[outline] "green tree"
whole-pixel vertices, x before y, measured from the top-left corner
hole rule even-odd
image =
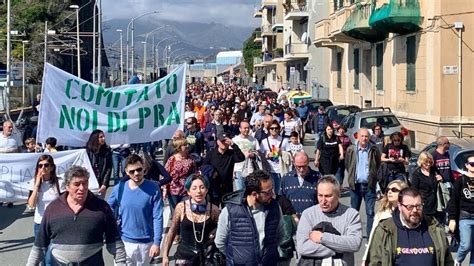
[[[260,44],[254,41],[258,33],[259,35],[260,33],[260,28],[256,28],[248,39],[244,42],[243,47],[243,54],[245,66],[248,74],[251,76],[253,75],[253,68],[254,70],[253,59],[255,57],[260,57],[261,55],[261,50],[262,48]]]

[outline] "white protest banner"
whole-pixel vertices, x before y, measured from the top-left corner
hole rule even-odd
[[[0,201],[14,202],[17,201],[26,201],[28,197],[30,188],[34,178],[36,165],[38,158],[44,153],[0,153]],[[89,190],[94,192],[98,191],[98,183],[85,149],[77,149],[79,150],[74,150],[51,153],[47,153],[54,158],[54,160],[56,167],[56,173],[61,180],[65,172],[73,165],[77,165],[85,167],[90,172],[89,185]]]
[[[42,143],[49,137],[56,137],[58,145],[67,145],[75,147],[84,147],[91,132],[97,129],[105,131],[107,144],[140,143],[164,139],[171,139],[176,130],[183,128],[185,97],[185,65],[181,65],[165,77],[151,84],[143,84],[125,85],[106,89],[88,82],[46,63],[45,67],[37,133],[37,140]]]

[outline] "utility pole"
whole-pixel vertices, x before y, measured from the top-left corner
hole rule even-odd
[[[101,77],[102,79],[102,46],[102,15],[101,0],[97,0],[99,1],[99,8],[98,27],[98,82],[100,86],[102,82]]]
[[[10,99],[11,67],[11,15],[11,0],[7,0],[7,55],[6,84],[6,98],[5,105],[6,113],[9,119],[10,117]]]

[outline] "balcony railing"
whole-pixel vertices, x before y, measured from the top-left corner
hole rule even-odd
[[[260,57],[254,57],[253,59],[253,63],[254,67],[256,65],[258,65],[262,63],[262,58]]]
[[[272,35],[274,34],[272,29],[272,25],[265,25],[261,27],[261,36]]]
[[[303,43],[291,43],[285,45],[285,58],[292,57],[296,57],[300,58],[309,56],[308,52],[308,48],[307,44]]]
[[[273,57],[272,58],[272,53],[266,52],[263,54],[262,61],[265,62],[271,62]]]

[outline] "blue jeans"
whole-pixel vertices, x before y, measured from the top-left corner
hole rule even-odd
[[[374,207],[375,209],[376,194],[375,189],[369,188],[367,183],[355,183],[355,190],[350,190],[351,203],[351,207],[359,211],[363,199],[364,199],[367,219],[367,236],[369,236],[372,229],[373,219],[374,221],[375,212]]]
[[[242,171],[235,171],[235,177],[234,182],[235,190],[241,190],[245,189],[245,177],[242,176]]]
[[[272,178],[273,180],[273,184],[274,190],[276,195],[279,195],[280,190],[281,186],[281,175],[278,173],[271,173]]]
[[[341,160],[343,161],[339,161],[339,162],[336,174],[336,178],[341,186],[343,185],[344,178],[345,174],[345,160]]]
[[[474,239],[473,235],[474,231],[474,220],[472,219],[460,219],[459,222],[460,240],[460,244],[457,252],[457,256],[456,260],[461,263],[463,262],[469,252],[471,252],[470,259],[470,266],[474,266],[474,244],[473,246]]]
[[[53,258],[52,260],[52,254],[51,249],[52,248],[48,247],[47,251],[43,260],[43,265],[50,266],[55,265],[54,262]],[[40,228],[40,224],[34,223],[34,234],[35,238],[37,238],[39,233]]]
[[[119,170],[122,174],[122,178],[126,176],[125,169],[125,158],[118,153],[113,152],[112,155],[113,170],[113,174],[112,176],[113,180],[117,182],[119,179]]]

